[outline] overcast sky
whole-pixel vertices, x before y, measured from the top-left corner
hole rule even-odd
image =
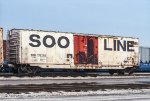
[[[140,39],[140,43],[142,46],[146,46],[150,47],[150,0],[0,0],[0,27],[4,28],[4,32],[6,36],[7,29],[8,30],[13,28],[24,29],[33,29],[48,30],[68,32],[77,32],[93,34],[113,35],[137,37]]]

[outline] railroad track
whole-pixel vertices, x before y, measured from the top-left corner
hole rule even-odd
[[[115,89],[150,89],[150,79],[149,77],[150,75],[148,74],[135,73],[134,75],[128,76],[116,76],[100,75],[97,77],[57,77],[35,77],[14,77],[10,76],[9,78],[8,75],[5,79],[5,77],[0,77],[0,93],[9,93],[34,92],[47,91],[45,92],[62,91],[76,91],[76,92],[92,90],[96,90]]]
[[[69,73],[65,72],[42,72],[44,73],[30,74],[24,74],[26,73],[21,74],[7,73],[0,73],[0,77],[13,77],[11,76],[18,77],[37,77],[35,76],[42,77],[93,77],[106,76],[110,76],[110,77],[112,76],[108,73],[103,73],[105,72],[101,73],[95,73],[97,72],[92,73],[94,72],[81,73],[77,73],[73,72]],[[121,76],[150,76],[150,73],[134,73],[131,75],[126,74],[124,75],[118,75]],[[119,76],[116,74],[112,75],[115,76]]]
[[[9,77],[13,76],[20,77],[26,77],[24,76],[30,77],[34,77],[38,76],[43,77],[58,77],[56,76],[63,77],[68,77],[69,76],[74,77],[78,77],[79,76],[84,77],[88,76],[95,77],[99,76],[101,74],[95,73],[69,73],[63,72],[65,73],[61,72],[57,72],[53,73],[49,72],[50,73],[44,73],[30,74],[21,74],[7,73],[0,73],[0,77],[3,77],[1,76],[5,77]]]
[[[104,85],[93,83],[74,83],[70,84],[64,83],[62,84],[43,84],[37,85],[33,84],[27,85],[10,85],[0,86],[0,93],[20,93],[25,92],[23,93],[30,92],[38,92],[43,91],[47,92],[60,91],[65,91],[69,92],[74,91],[72,92],[76,91],[74,92],[87,91],[89,90],[94,91],[98,90],[113,89],[150,89],[150,84],[118,84],[108,85]]]

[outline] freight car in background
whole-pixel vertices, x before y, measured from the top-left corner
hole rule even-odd
[[[139,72],[150,72],[150,47],[140,47],[140,64],[139,69],[138,67],[136,71]]]
[[[14,64],[14,68],[19,72],[24,73],[35,73],[41,70],[39,69],[42,68],[56,69],[73,70],[98,70],[102,69],[109,70],[109,73],[112,74],[117,73],[122,75],[126,72],[130,73],[129,74],[133,73],[133,70],[138,67],[139,63],[139,43],[137,38],[128,37],[112,36],[103,35],[83,34],[79,33],[61,32],[47,31],[35,30],[17,29],[13,29],[9,31],[8,38],[8,60],[9,62]]]
[[[3,30],[4,29],[0,28],[0,69],[2,67],[3,63]]]
[[[7,41],[5,40],[3,40],[3,61],[6,61],[7,53]]]

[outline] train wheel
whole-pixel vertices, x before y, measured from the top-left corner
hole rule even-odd
[[[33,68],[29,67],[26,67],[26,72],[29,74],[33,74],[34,72]]]
[[[125,71],[123,70],[118,70],[117,73],[119,75],[124,75],[125,73]]]
[[[26,68],[24,67],[18,67],[18,72],[19,74],[26,73]]]
[[[18,74],[21,74],[22,72],[21,68],[18,68]]]
[[[109,74],[112,75],[115,73],[115,70],[109,70]]]
[[[134,69],[130,69],[129,73],[127,74],[132,75],[134,73]]]
[[[27,69],[27,73],[30,74],[36,74],[41,72],[41,69],[38,67],[28,67]]]
[[[128,74],[128,75],[132,75],[134,72],[135,68],[127,68],[126,71]]]
[[[32,73],[35,74],[42,72],[40,71],[42,70],[38,67],[32,67]]]
[[[33,74],[40,73],[40,68],[38,67],[24,66],[22,66],[18,68],[18,73],[23,74],[21,73]]]

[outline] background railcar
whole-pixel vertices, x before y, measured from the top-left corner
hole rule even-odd
[[[139,69],[138,67],[136,71],[139,72],[150,72],[150,47],[140,47],[140,64]]]
[[[3,30],[4,29],[0,28],[0,68],[2,66],[3,62]]]

